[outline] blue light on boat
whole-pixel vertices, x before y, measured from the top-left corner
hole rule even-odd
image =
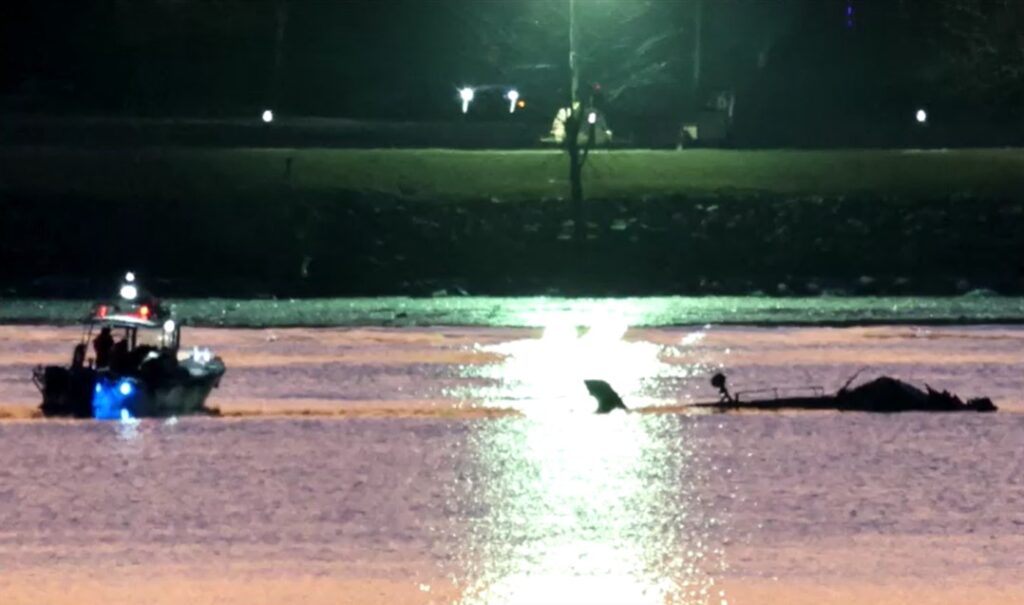
[[[136,386],[132,380],[123,378],[115,382],[108,378],[99,378],[96,384],[92,401],[93,418],[100,420],[124,420],[125,418],[132,419],[131,404],[135,398]]]

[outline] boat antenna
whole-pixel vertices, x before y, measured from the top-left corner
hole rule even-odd
[[[869,368],[866,366],[857,370],[846,382],[839,390],[839,392],[845,392],[850,385],[859,375],[862,372]]]

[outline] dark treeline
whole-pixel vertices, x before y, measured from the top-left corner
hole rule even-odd
[[[541,90],[547,116],[565,95],[568,3],[545,0],[494,2],[470,0],[116,0],[24,0],[6,3],[0,25],[0,112],[209,117],[249,115],[268,105],[289,114],[388,119],[443,119],[456,117],[455,89],[462,84],[500,82]],[[825,129],[887,128],[908,122],[915,107],[928,107],[937,126],[955,124],[964,132],[1020,121],[1017,110],[1024,101],[1024,3],[1014,0],[579,0],[577,9],[584,85],[601,82],[612,117],[627,121],[636,117],[676,120],[718,90],[735,91],[737,127],[754,139],[800,142],[801,133],[820,133]]]

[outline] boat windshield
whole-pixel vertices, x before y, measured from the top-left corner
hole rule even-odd
[[[160,329],[139,329],[137,333],[136,342],[136,347],[143,346],[147,346],[157,348],[169,347],[173,348],[174,343],[173,341],[174,337],[173,333],[169,334]]]
[[[85,334],[85,338],[91,341],[101,327],[110,327],[115,340],[124,339],[128,344],[128,350],[134,350],[140,347],[159,349],[178,349],[180,334],[178,326],[172,324],[168,330],[168,325],[158,326],[141,322],[109,321],[93,323]]]

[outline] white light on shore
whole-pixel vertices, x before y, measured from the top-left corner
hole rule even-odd
[[[270,123],[273,121],[274,117],[272,110],[267,109],[262,112],[262,121],[265,123]]]
[[[590,125],[596,124],[597,119],[597,115],[594,111],[588,113],[587,120],[588,124],[592,124]]]
[[[473,89],[469,87],[465,87],[459,90],[459,95],[462,101],[462,112],[467,113],[468,111],[469,103],[474,99],[475,93]]]
[[[923,109],[918,109],[915,115],[916,121],[923,124],[927,121],[927,112]]]
[[[510,107],[509,112],[514,114],[519,98],[519,94],[517,90],[513,89],[509,90],[506,96],[510,103]]]

